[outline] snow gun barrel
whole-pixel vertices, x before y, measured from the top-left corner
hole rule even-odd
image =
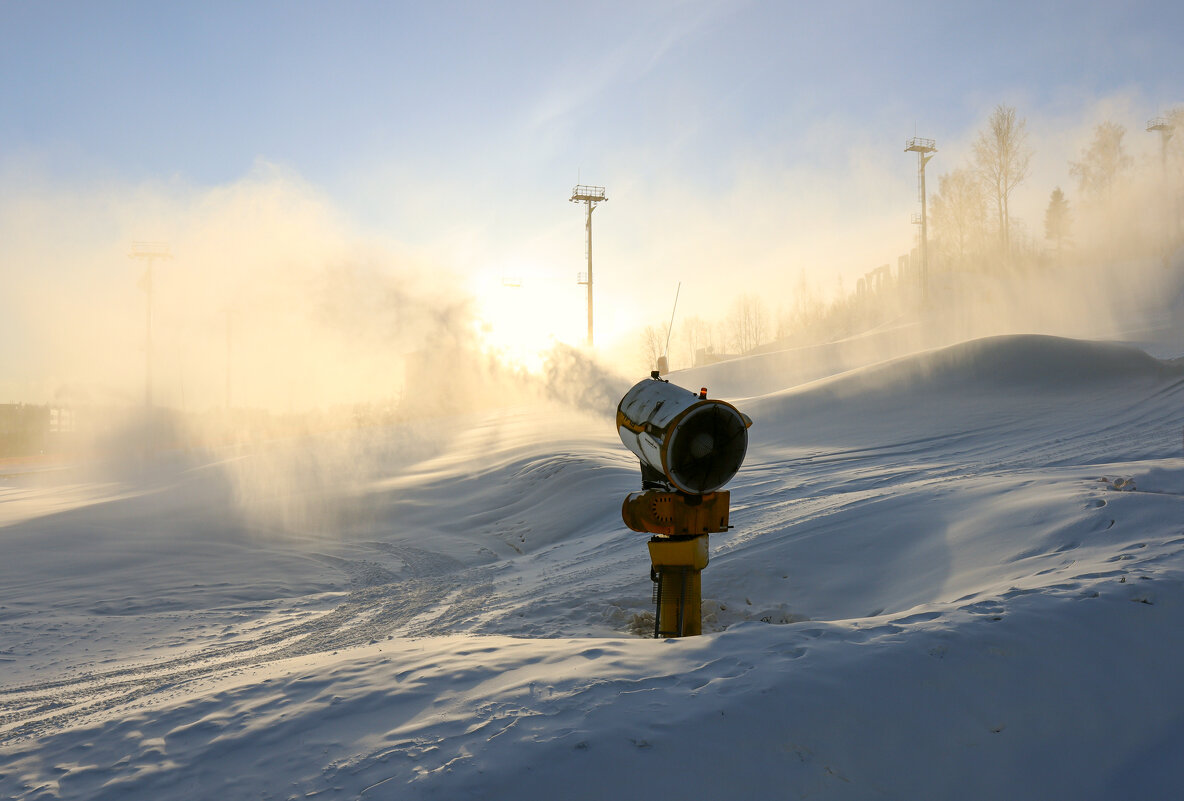
[[[751,419],[725,401],[707,398],[706,388],[696,393],[662,380],[656,370],[650,378],[639,382],[627,392],[618,405],[616,420],[619,435],[624,445],[640,459],[644,488],[669,488],[688,495],[702,495],[711,493],[728,483],[738,471],[746,454]]]

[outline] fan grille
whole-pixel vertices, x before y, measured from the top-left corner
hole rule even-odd
[[[735,475],[743,461],[747,447],[747,429],[740,414],[731,406],[721,403],[705,403],[693,408],[678,425],[670,442],[667,457],[668,472],[675,484],[685,491],[700,493],[712,492],[725,484]]]

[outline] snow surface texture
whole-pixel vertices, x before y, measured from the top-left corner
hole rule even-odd
[[[303,798],[618,798],[1049,799],[1175,798],[1184,781],[1184,637],[1184,366],[1122,345],[1034,336],[984,338],[833,374],[780,376],[740,361],[697,370],[682,382],[733,399],[755,420],[747,463],[732,485],[734,531],[712,536],[711,563],[704,574],[704,637],[654,641],[645,537],[623,529],[618,502],[639,484],[637,465],[618,441],[610,418],[555,408],[442,420],[432,426],[281,445],[219,461],[175,458],[108,480],[11,474],[0,481],[0,795],[18,799]]]

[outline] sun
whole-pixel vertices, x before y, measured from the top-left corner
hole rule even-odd
[[[559,342],[575,345],[580,344],[583,321],[582,309],[576,302],[575,293],[566,289],[537,268],[525,265],[520,267],[485,271],[473,279],[473,290],[477,303],[477,333],[483,345],[505,361],[533,372],[538,372],[544,363],[546,353]]]

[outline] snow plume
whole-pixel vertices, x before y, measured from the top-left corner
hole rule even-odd
[[[211,457],[222,466],[229,503],[261,527],[307,530],[323,523],[334,504],[322,502],[435,451],[446,435],[428,425],[391,426],[413,418],[474,408],[488,397],[489,381],[507,384],[506,371],[479,348],[471,300],[435,259],[404,245],[356,233],[315,189],[281,169],[261,164],[247,177],[226,186],[200,189],[174,183],[63,188],[26,176],[0,175],[0,262],[5,265],[5,291],[0,297],[0,402],[50,403],[70,410],[73,430],[56,446],[72,462],[79,455],[96,478],[150,483]],[[169,255],[151,261],[151,405],[144,403],[148,261],[128,257],[145,241]]]
[[[5,355],[17,362],[0,389],[12,399],[46,403],[68,387],[73,397],[124,405],[141,403],[144,393],[147,261],[127,258],[139,239],[166,242],[171,257],[152,261],[152,353],[154,406],[193,411],[225,406],[298,412],[340,404],[397,399],[403,391],[405,357],[434,348],[473,348],[471,303],[428,257],[399,244],[356,235],[315,189],[280,169],[260,165],[248,177],[227,186],[201,190],[175,184],[103,187],[80,191],[17,185],[10,188],[0,209],[0,233],[4,262],[12,267],[0,310],[7,323]],[[15,354],[14,333],[24,345]]]
[[[494,408],[520,404],[560,404],[609,416],[627,385],[579,350],[555,345],[543,376],[528,376],[482,347],[474,302],[437,258],[396,242],[357,233],[318,191],[284,170],[264,165],[235,183],[203,190],[173,183],[66,190],[26,179],[12,180],[0,203],[0,256],[7,267],[6,290],[0,300],[0,350],[8,367],[0,376],[0,400],[52,404],[75,411],[77,426],[65,458],[82,455],[89,476],[148,488],[200,465],[215,465],[224,495],[213,502],[232,510],[252,532],[317,535],[365,524],[391,496],[372,488],[454,445],[458,432]],[[140,240],[167,244],[169,254],[152,262],[151,406],[145,404],[146,261],[130,258]]]
[[[390,509],[409,500],[400,488],[407,475],[434,468],[427,463],[437,457],[449,464],[479,460],[488,444],[515,437],[504,407],[527,409],[552,419],[592,415],[603,421],[605,436],[612,436],[612,414],[629,384],[581,350],[557,343],[548,354],[542,376],[526,374],[460,341],[412,354],[408,359],[403,401],[388,414],[372,409],[369,417],[337,420],[276,441],[256,444],[220,466],[229,478],[235,506],[254,533],[266,536],[336,538],[353,533],[369,535],[401,518]]]
[[[600,416],[613,416],[618,403],[631,384],[627,379],[603,366],[584,351],[560,343],[555,345],[547,355],[542,380],[546,397],[579,410]]]

